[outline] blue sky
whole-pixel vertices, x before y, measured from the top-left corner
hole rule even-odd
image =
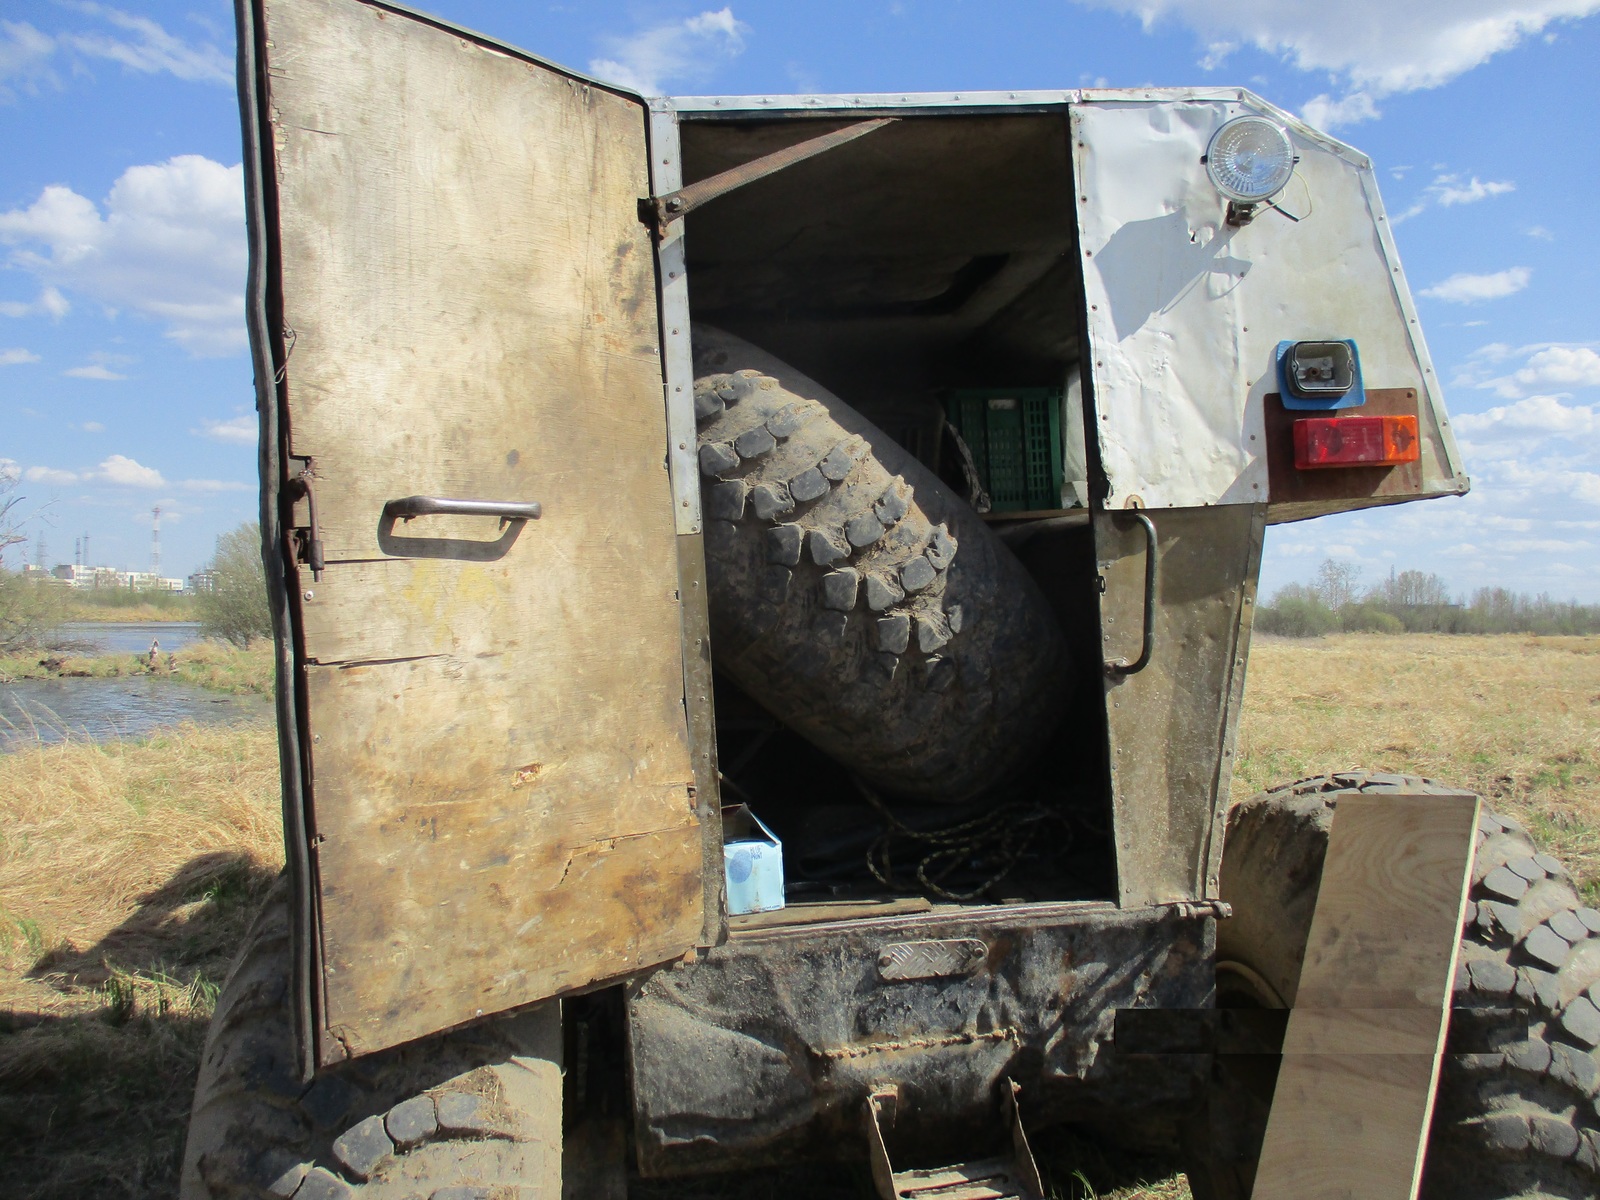
[[[1433,570],[1462,592],[1487,584],[1600,602],[1600,131],[1600,0],[1350,0],[1109,0],[1021,4],[918,0],[793,3],[502,3],[436,0],[437,14],[602,77],[665,93],[1002,89],[1239,83],[1331,130],[1374,157],[1475,488],[1471,496],[1276,528],[1269,533],[1264,587],[1308,578],[1325,556],[1352,560],[1372,582],[1394,567]],[[0,14],[0,456],[15,473],[54,562],[72,560],[74,540],[87,533],[95,562],[147,569],[151,508],[161,506],[164,574],[188,574],[208,558],[218,534],[255,515],[253,396],[242,321],[244,247],[230,6],[217,0],[123,4],[6,0]]]

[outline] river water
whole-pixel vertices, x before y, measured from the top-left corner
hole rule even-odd
[[[153,641],[159,642],[160,652],[165,653],[185,647],[200,639],[200,625],[196,622],[68,622],[61,626],[61,636],[74,644],[76,654],[145,654]]]
[[[171,680],[133,676],[114,678],[66,678],[0,683],[0,753],[31,743],[142,737],[189,720],[200,725],[269,723],[273,709],[268,697],[227,695]],[[198,641],[197,623],[116,623],[80,622],[63,626],[63,634],[76,644],[75,653],[145,653],[156,639],[163,654]]]

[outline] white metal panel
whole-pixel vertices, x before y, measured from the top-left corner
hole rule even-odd
[[[1350,337],[1358,341],[1367,388],[1416,388],[1420,397],[1426,491],[1465,490],[1437,386],[1387,230],[1370,164],[1362,155],[1243,93],[1244,100],[1166,92],[1158,100],[1126,93],[1095,93],[1072,109],[1080,227],[1101,459],[1112,488],[1111,506],[1176,507],[1259,502],[1267,497],[1263,397],[1277,390],[1274,349],[1280,340]],[[1251,111],[1271,116],[1287,126],[1301,160],[1295,177],[1277,201],[1300,222],[1265,208],[1243,229],[1225,225],[1226,203],[1209,181],[1202,159],[1212,134],[1227,120]]]
[[[693,534],[701,532],[701,504],[693,398],[693,373],[689,301],[684,242],[684,220],[671,221],[661,233],[657,254],[660,280],[664,372],[669,440],[669,464],[672,480],[676,526],[678,534]],[[683,187],[681,157],[677,115],[670,101],[652,100],[649,106],[651,194],[665,196]]]

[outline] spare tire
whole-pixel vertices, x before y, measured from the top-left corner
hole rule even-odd
[[[966,799],[1025,766],[1061,718],[1069,680],[1067,655],[1055,617],[1036,583],[972,509],[892,439],[816,382],[739,338],[701,326],[695,331],[695,400],[704,510],[710,616],[716,665],[777,717],[849,770],[900,797],[945,801]]]
[[[1420,1192],[1424,1200],[1574,1200],[1600,1195],[1600,942],[1600,912],[1582,905],[1564,868],[1537,848],[1516,822],[1483,809],[1451,1006],[1450,1033],[1440,1073]],[[1334,814],[1340,796],[1362,793],[1458,791],[1419,777],[1352,771],[1302,780],[1258,795],[1230,810],[1221,868],[1220,892],[1234,916],[1217,927],[1218,1006],[1283,1007],[1294,1003]],[[1253,1056],[1232,1056],[1241,1068],[1212,1091],[1210,1120],[1190,1131],[1187,1168],[1195,1200],[1243,1200],[1250,1195],[1272,1095],[1275,1066],[1263,1075]]]

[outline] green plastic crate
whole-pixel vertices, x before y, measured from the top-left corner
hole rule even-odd
[[[979,475],[996,512],[1060,509],[1063,475],[1060,418],[1062,391],[1052,388],[984,389],[956,389],[947,394],[946,409],[950,421],[970,449]]]

